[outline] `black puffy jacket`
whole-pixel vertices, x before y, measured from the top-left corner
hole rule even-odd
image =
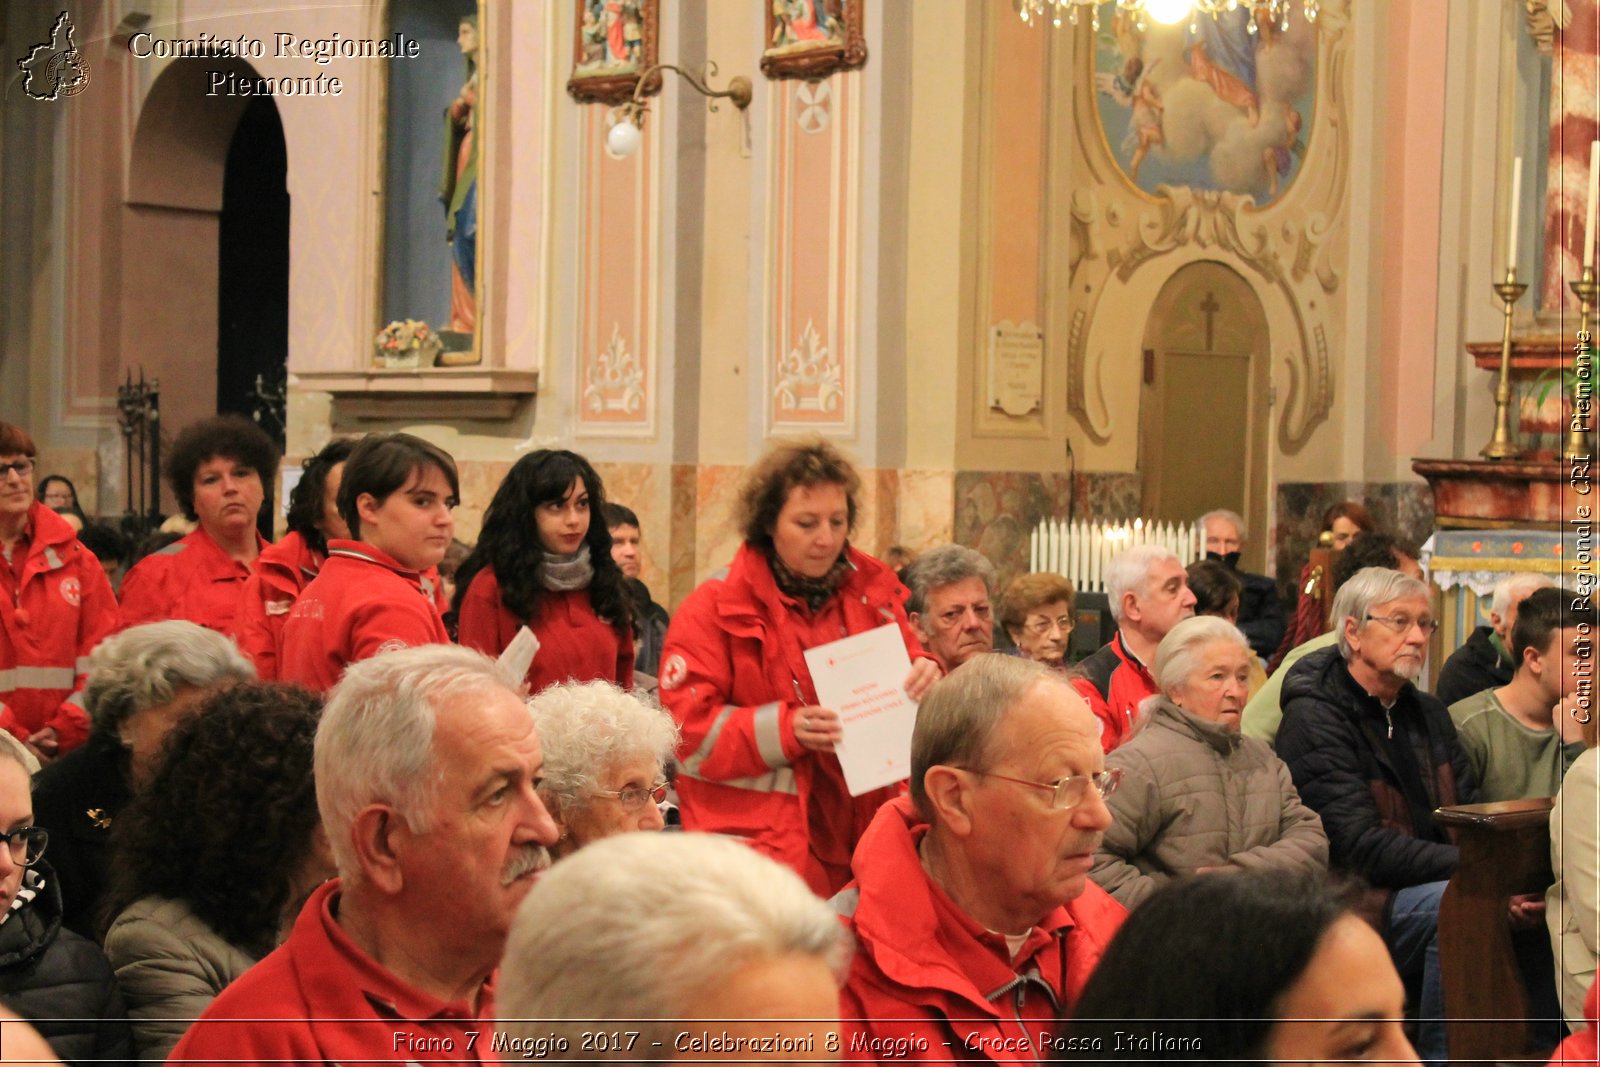
[[[1436,825],[1431,815],[1437,807],[1477,801],[1477,785],[1446,707],[1438,699],[1407,684],[1388,711],[1353,679],[1337,645],[1307,655],[1288,672],[1282,689],[1283,720],[1275,741],[1277,753],[1288,765],[1302,800],[1320,815],[1329,840],[1331,866],[1359,875],[1382,893],[1373,902],[1373,917],[1385,919],[1393,890],[1450,878],[1460,858],[1448,832]]]
[[[43,861],[26,872],[21,898],[32,892],[32,898],[13,907],[0,927],[0,1003],[31,1023],[63,1061],[112,1063],[131,1059],[131,1032],[112,968],[97,945],[62,927],[62,905],[54,871]]]

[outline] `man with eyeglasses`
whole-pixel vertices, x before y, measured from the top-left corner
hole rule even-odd
[[[935,684],[921,703],[912,740],[910,794],[882,806],[853,854],[854,881],[834,898],[834,908],[848,920],[858,944],[841,1002],[848,1033],[841,1059],[972,1060],[1035,1064],[1056,1054],[1052,1036],[1127,913],[1088,877],[1100,839],[1112,819],[1104,801],[1119,777],[1105,770],[1098,723],[1069,683],[1040,663],[1007,656],[980,656]]]
[[[66,753],[86,741],[90,729],[81,694],[90,650],[118,625],[119,607],[103,568],[60,515],[34,499],[35,444],[23,428],[0,421],[0,728],[12,734],[43,762]]]
[[[61,925],[62,903],[57,876],[43,858],[49,838],[46,831],[34,825],[29,773],[16,746],[0,743],[0,1003],[33,1025],[61,1060],[71,1062],[125,1061],[132,1058],[131,1033],[111,966],[95,944]]]
[[[926,551],[908,570],[905,579],[912,592],[906,606],[909,619],[925,649],[933,655],[946,673],[975,657],[993,651],[993,604],[996,580],[994,565],[978,551],[949,543]]]
[[[1441,1062],[1446,1058],[1443,995],[1436,936],[1439,901],[1459,859],[1458,849],[1431,816],[1435,808],[1478,800],[1478,784],[1444,703],[1413,685],[1421,672],[1429,638],[1437,627],[1426,584],[1388,568],[1370,567],[1357,572],[1335,595],[1330,621],[1338,638],[1335,646],[1306,655],[1288,674],[1283,685],[1283,718],[1275,743],[1304,802],[1321,816],[1329,840],[1331,866],[1362,876],[1380,896],[1381,931],[1402,977],[1420,977],[1422,985],[1417,1049],[1426,1061]]]

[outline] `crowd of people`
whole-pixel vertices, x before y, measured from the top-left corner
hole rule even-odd
[[[1379,530],[1357,503],[1335,510],[1332,612],[1286,611],[1272,580],[1239,570],[1246,524],[1224,509],[1201,517],[1206,558],[1191,564],[1152,544],[1127,549],[1104,574],[1114,636],[1074,664],[1077,590],[1058,574],[1026,574],[1000,589],[995,564],[970,547],[941,544],[887,564],[852,545],[862,481],[842,452],[820,439],[775,442],[748,472],[732,512],[742,542],[728,565],[667,613],[640,579],[641,523],[578,453],[540,449],[518,459],[493,495],[475,546],[455,540],[458,469],[439,446],[403,432],[334,441],[305,461],[276,544],[257,533],[277,449],[252,422],[219,416],[180,431],[166,473],[189,529],[134,559],[100,558],[70,481],[35,477],[37,452],[25,429],[0,422],[0,978],[0,1003],[33,1024],[61,1060],[267,1063],[534,1059],[1059,1062],[1100,1059],[1446,1062],[1439,901],[1461,855],[1432,811],[1468,801],[1556,795],[1553,887],[1511,905],[1533,1002],[1570,1023],[1567,1054],[1594,1057],[1596,950],[1595,731],[1572,669],[1588,624],[1548,581],[1515,579],[1496,592],[1490,624],[1443,664],[1437,696],[1418,687],[1436,618],[1412,548]],[[839,758],[855,726],[820,697],[807,652],[881,627],[906,656],[893,681],[917,707],[904,781],[854,789]]]

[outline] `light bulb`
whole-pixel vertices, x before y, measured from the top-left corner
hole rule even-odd
[[[641,129],[629,118],[625,118],[613,125],[607,135],[607,149],[616,158],[626,158],[637,152],[642,142]]]
[[[1153,20],[1164,25],[1177,25],[1188,17],[1193,7],[1193,0],[1145,0],[1144,9]]]

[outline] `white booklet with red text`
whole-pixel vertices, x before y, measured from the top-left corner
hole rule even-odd
[[[893,623],[804,651],[819,704],[836,712],[842,721],[843,739],[835,748],[850,793],[856,796],[906,779],[910,772],[910,743],[918,705],[906,695],[903,685],[912,671],[901,628]]]

